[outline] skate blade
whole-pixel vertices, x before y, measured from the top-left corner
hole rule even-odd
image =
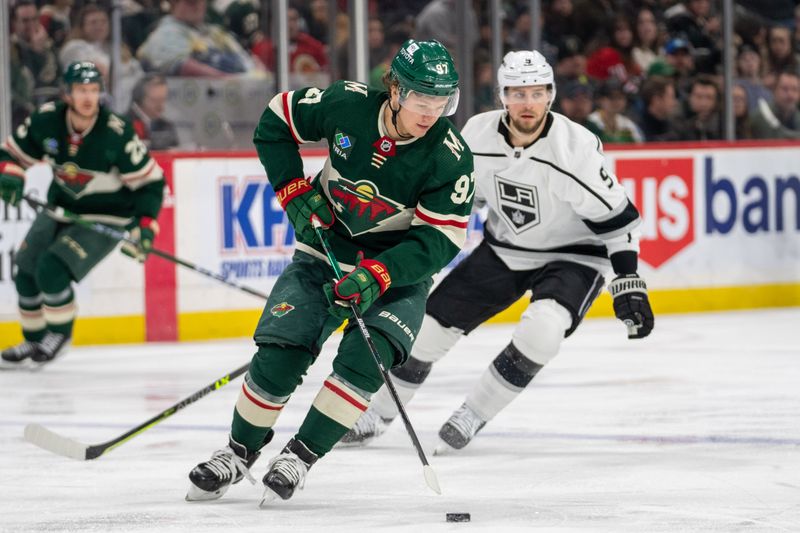
[[[435,456],[449,455],[454,453],[458,451],[457,449],[451,446],[444,441],[440,439],[437,445],[434,449],[433,454]]]
[[[354,448],[367,446],[373,439],[373,438],[363,440],[359,441],[352,441],[346,442],[341,440],[335,444],[334,448]]]
[[[206,501],[219,499],[227,490],[220,490],[213,492],[206,491],[190,483],[189,488],[185,497],[185,500],[189,502],[198,501]]]
[[[259,504],[259,508],[263,509],[268,507],[273,502],[281,499],[279,495],[270,489],[269,487],[265,486],[265,489],[262,498],[261,502]]]
[[[2,359],[0,359],[0,371],[29,371],[36,370],[31,360],[26,358],[18,362],[13,362]]]

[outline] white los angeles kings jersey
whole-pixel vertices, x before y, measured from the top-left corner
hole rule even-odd
[[[488,205],[489,211],[484,238],[511,270],[526,270],[539,268],[550,261],[564,260],[580,263],[605,273],[610,266],[609,255],[627,249],[638,253],[638,232],[634,231],[640,223],[639,214],[615,176],[604,168],[604,157],[599,139],[585,128],[556,113],[549,112],[542,135],[531,145],[525,148],[513,148],[508,141],[509,133],[501,119],[505,112],[498,110],[475,115],[467,123],[461,133],[474,154],[476,189],[475,206]]]

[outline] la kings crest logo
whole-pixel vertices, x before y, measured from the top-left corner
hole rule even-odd
[[[519,184],[495,174],[495,180],[499,209],[502,217],[513,231],[518,234],[539,224],[541,220],[537,187]]]

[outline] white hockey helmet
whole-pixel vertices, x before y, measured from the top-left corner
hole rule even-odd
[[[505,87],[548,85],[553,86],[548,106],[555,100],[556,90],[555,78],[553,69],[542,54],[537,51],[513,51],[506,54],[498,70],[497,76],[501,101],[506,105],[505,96]]]

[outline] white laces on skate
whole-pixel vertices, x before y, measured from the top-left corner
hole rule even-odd
[[[466,437],[470,439],[482,428],[485,423],[474,411],[465,404],[462,405],[450,418],[447,422]]]
[[[226,481],[233,478],[237,473],[241,473],[251,484],[256,484],[256,481],[250,472],[245,460],[236,455],[230,447],[224,449],[215,451],[209,461],[205,463],[205,466],[222,480]]]
[[[65,335],[58,333],[47,332],[44,338],[39,342],[39,346],[43,352],[44,352],[50,357],[57,355],[57,351],[62,347],[65,342]]]
[[[301,490],[304,486],[305,478],[309,468],[307,464],[294,453],[289,452],[287,453],[282,453],[271,460],[269,467],[269,474],[279,473],[294,486],[298,486]]]

